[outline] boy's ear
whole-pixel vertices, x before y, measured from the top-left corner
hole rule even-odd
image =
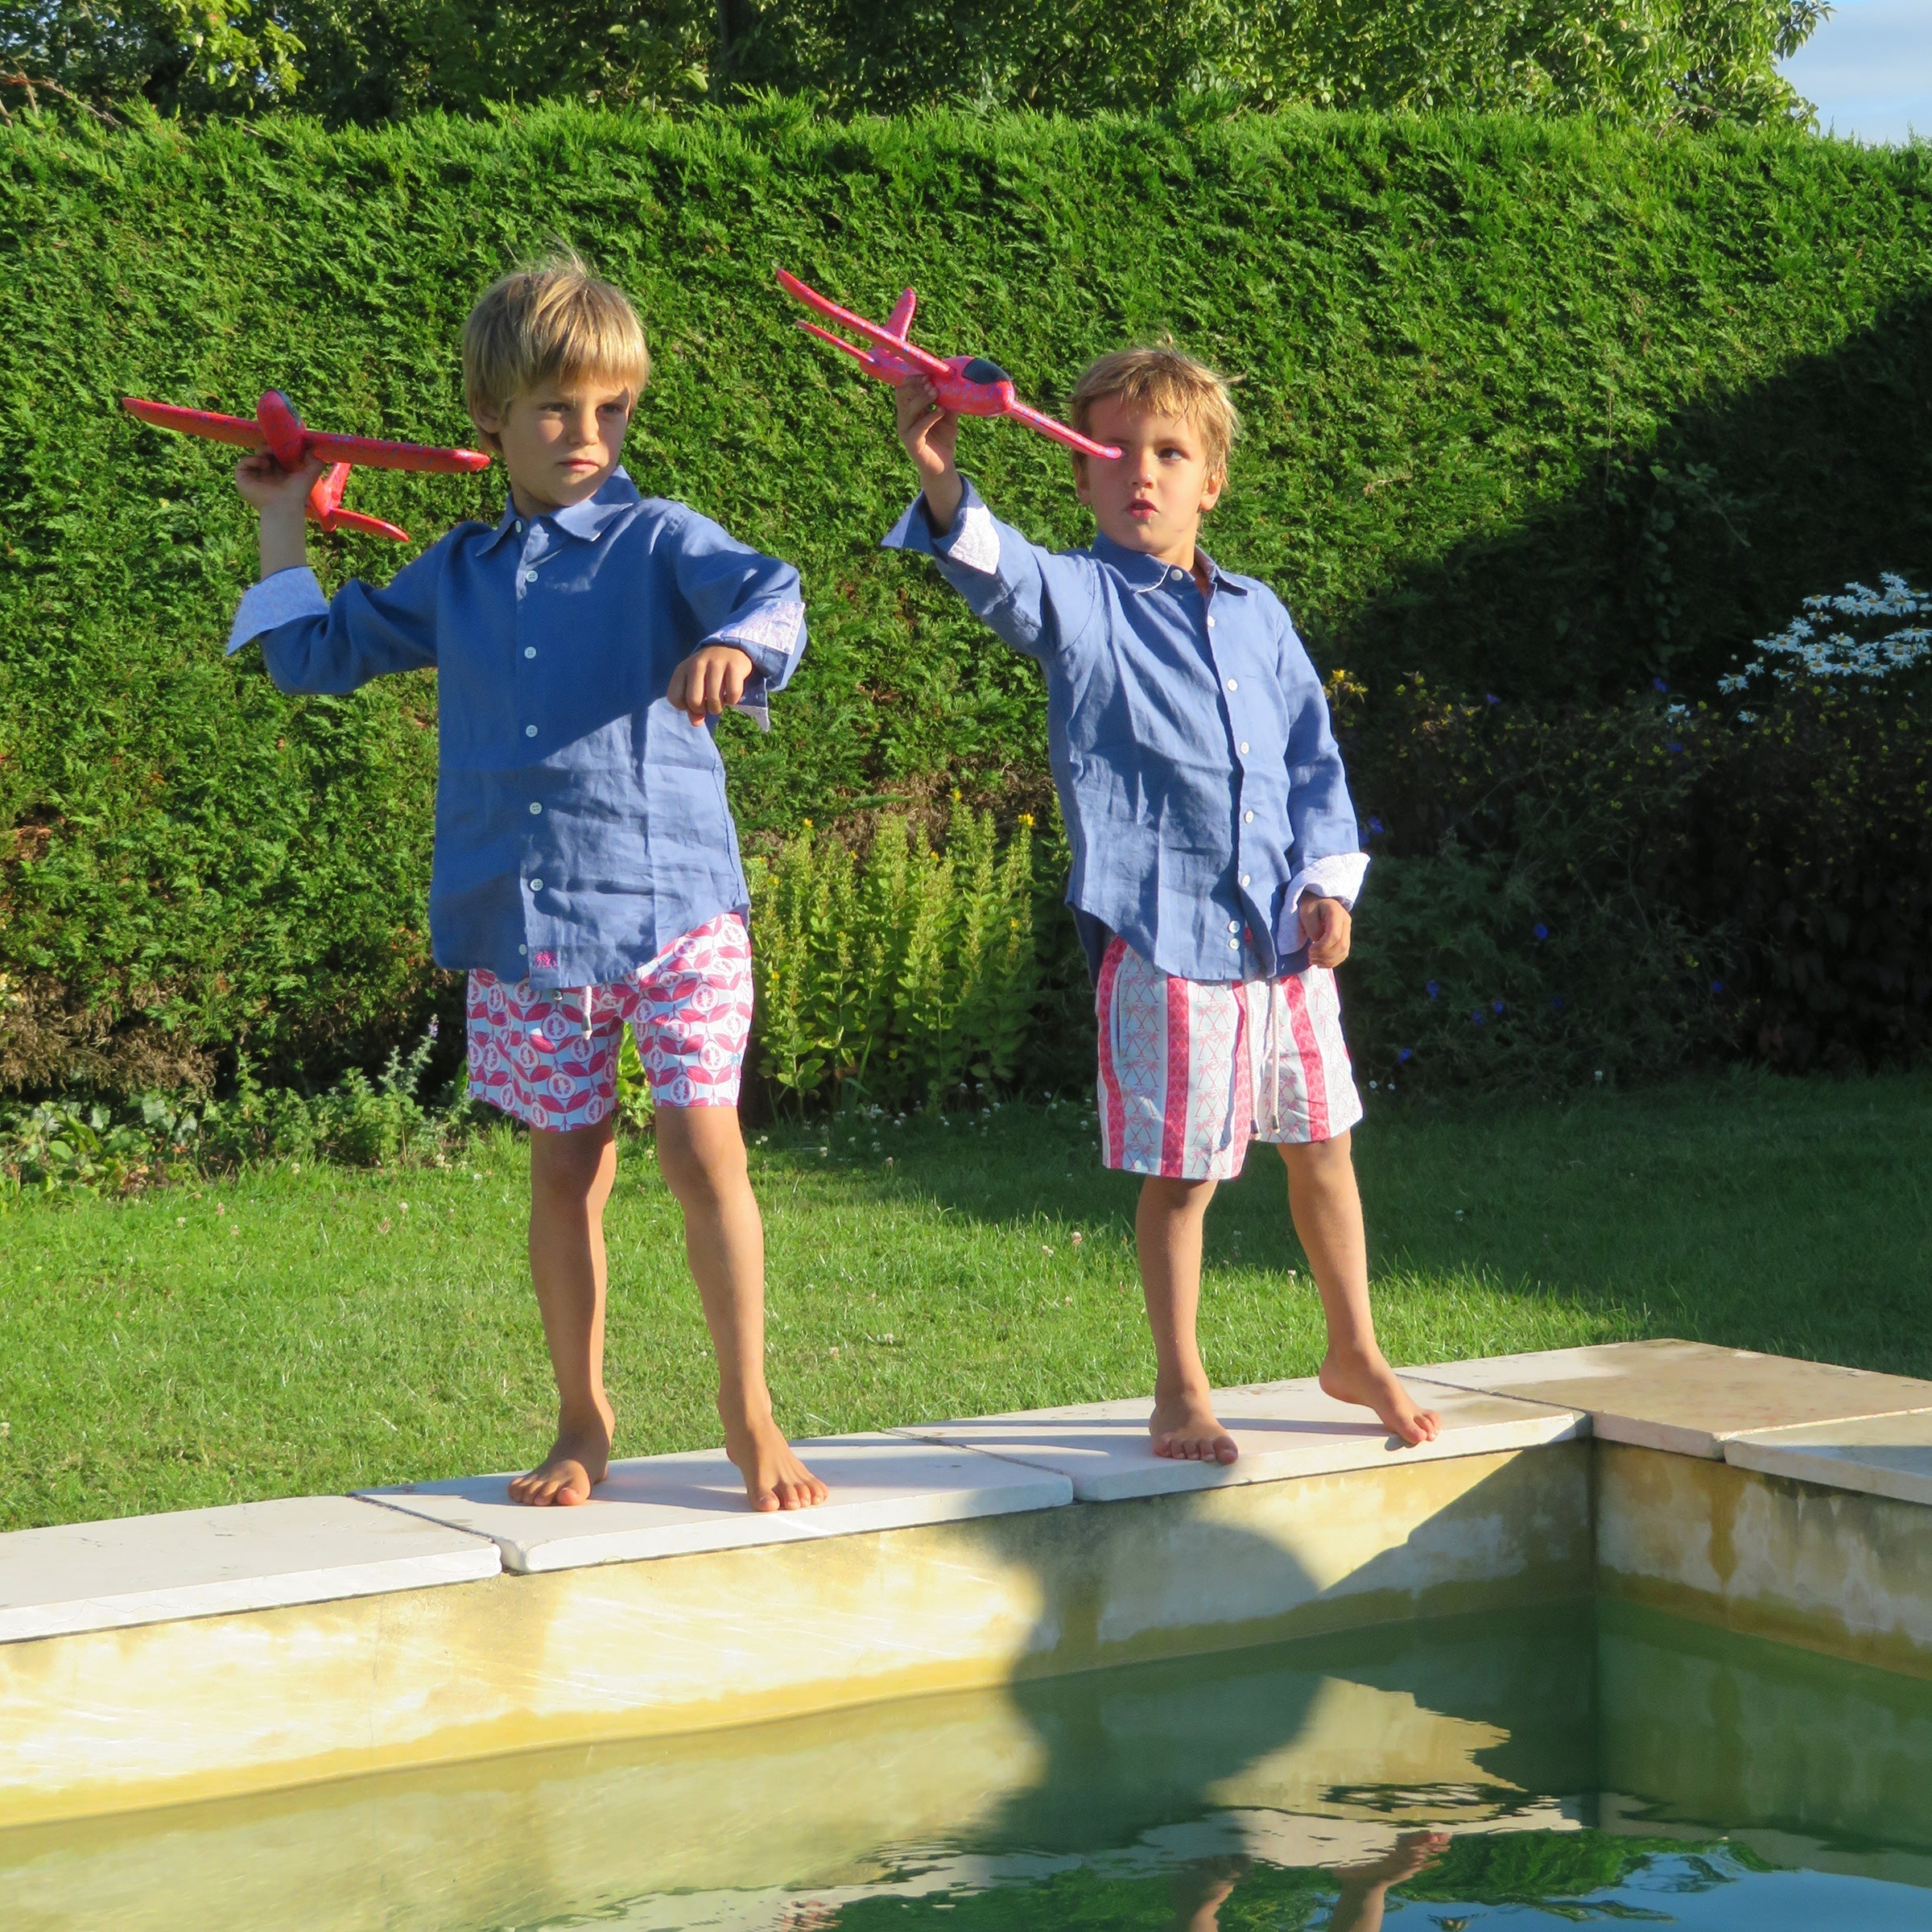
[[[470,402],[466,399],[467,411],[481,440],[493,453],[501,456],[500,433],[502,425],[502,411],[497,405],[486,400]]]
[[[1090,500],[1090,483],[1088,458],[1083,452],[1075,452],[1071,457],[1075,477],[1077,500],[1084,505]]]
[[[1227,473],[1224,469],[1218,474],[1210,474],[1203,484],[1199,506],[1200,511],[1204,514],[1212,510],[1224,490],[1227,481]]]

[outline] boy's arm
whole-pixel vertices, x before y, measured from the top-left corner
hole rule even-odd
[[[787,684],[807,646],[806,610],[797,570],[790,564],[758,552],[730,536],[721,526],[695,512],[687,512],[671,547],[677,588],[699,636],[699,645],[674,671],[667,699],[697,724],[728,708],[742,709],[754,718],[762,731],[770,731],[769,696]]]
[[[996,518],[956,464],[958,418],[939,409],[929,385],[914,380],[901,386],[897,396],[898,432],[923,482],[923,493],[883,540],[883,547],[927,554],[978,617],[1015,650],[1041,659],[1080,639],[1100,614],[1096,574],[1091,563],[1047,551]]]
[[[1291,710],[1286,753],[1289,780],[1288,811],[1293,839],[1288,857],[1292,870],[1278,924],[1278,950],[1291,953],[1307,943],[1312,964],[1339,965],[1349,951],[1351,914],[1370,861],[1360,849],[1359,828],[1320,682],[1286,613],[1277,609],[1278,672]]]
[[[346,693],[382,673],[432,666],[436,661],[434,621],[436,588],[440,576],[441,545],[410,564],[382,590],[353,580],[330,603],[306,562],[305,497],[323,466],[316,460],[298,473],[283,472],[266,455],[257,455],[237,465],[237,487],[261,512],[260,551],[262,578],[245,594],[229,636],[228,655],[259,637],[270,679],[284,692]]]

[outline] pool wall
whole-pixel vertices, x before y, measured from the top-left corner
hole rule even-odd
[[[1932,1678],[1932,1559],[1922,1504],[1854,1486],[1882,1480],[1896,1492],[1924,1438],[1932,1499],[1932,1385],[1678,1343],[1655,1342],[1412,1370],[1449,1418],[1443,1444],[1418,1457],[1300,1382],[1226,1392],[1220,1404],[1244,1448],[1233,1472],[1159,1463],[1145,1450],[1145,1404],[1102,1405],[844,1440],[853,1473],[840,1517],[754,1518],[691,1457],[626,1464],[609,1502],[571,1512],[515,1512],[491,1478],[369,1499],[312,1499],[0,1538],[0,1630],[49,1631],[0,1643],[0,1824],[72,1818],[573,1743],[709,1731],[919,1694],[1034,1681],[1106,1666],[1605,1593],[1855,1661]],[[1727,1461],[1734,1441],[1775,1462],[1778,1434],[1835,1429],[1835,1417],[1897,1418],[1835,1488]],[[684,1554],[613,1555],[658,1538]],[[250,1569],[275,1534],[295,1552]],[[314,1506],[305,1544],[282,1512]]]

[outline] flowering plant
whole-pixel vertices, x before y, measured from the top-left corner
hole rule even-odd
[[[1767,676],[1782,685],[1860,679],[1868,691],[1879,681],[1909,673],[1932,655],[1932,626],[1909,622],[1883,636],[1857,635],[1843,625],[1845,619],[1867,633],[1893,619],[1932,617],[1932,595],[1911,588],[1901,575],[1883,572],[1877,592],[1854,581],[1841,593],[1806,597],[1802,614],[1793,618],[1783,631],[1754,642],[1755,658],[1718,680],[1719,690],[1728,696],[1745,691],[1756,679]],[[1740,712],[1740,721],[1755,722],[1754,714]]]

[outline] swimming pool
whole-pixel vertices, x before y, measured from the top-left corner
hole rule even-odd
[[[858,1932],[869,1928],[1293,1928],[1439,1932],[1625,1922],[1717,1929],[1932,1927],[1932,1683],[1604,1601],[1404,1624],[678,1737],[590,1744],[0,1833],[0,1919],[14,1932],[95,1926],[293,1932],[493,1932],[566,1926]]]

